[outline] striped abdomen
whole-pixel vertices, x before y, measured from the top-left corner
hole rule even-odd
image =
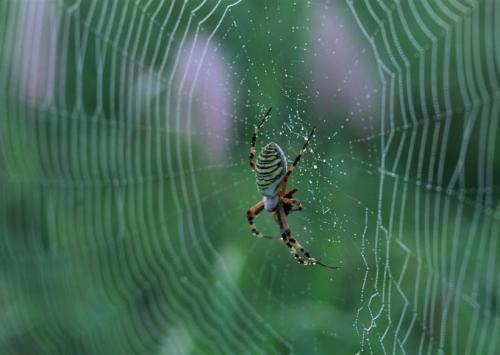
[[[256,169],[256,180],[258,189],[262,195],[270,197],[274,196],[277,194],[282,177],[285,175],[287,168],[287,160],[281,148],[276,143],[268,143],[262,150],[257,158]]]

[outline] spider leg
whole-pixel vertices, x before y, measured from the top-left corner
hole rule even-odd
[[[285,211],[285,215],[288,215],[293,212],[297,211],[301,211],[303,208],[303,207],[298,200],[282,197],[281,200],[283,204],[283,207]]]
[[[256,224],[254,222],[255,217],[261,212],[264,210],[264,205],[263,201],[261,201],[255,205],[248,210],[247,213],[247,220],[250,225],[251,229],[253,235],[258,238],[275,239],[279,239],[278,237],[268,236],[265,235],[257,230]]]
[[[280,205],[278,213],[278,219],[280,227],[282,234],[282,239],[285,245],[288,246],[292,254],[299,264],[304,265],[319,265],[328,268],[333,269],[337,269],[338,267],[326,265],[319,260],[311,256],[308,250],[307,250],[296,240],[292,236],[286,218],[286,214],[284,208]],[[297,249],[308,259],[305,260],[298,254]]]
[[[332,269],[337,269],[340,267],[327,265],[323,263],[319,260],[311,256],[308,250],[305,249],[298,241],[293,238],[290,238],[290,243],[296,246],[296,248],[300,250],[302,254],[306,256],[308,258],[308,262],[313,265],[315,264]]]
[[[316,128],[314,126],[303,146],[300,150],[299,153],[290,167],[286,173],[283,177],[282,184],[282,191],[285,191],[289,176],[290,176],[295,169],[299,162],[301,158],[304,154],[307,146],[309,142],[314,134]]]
[[[288,212],[299,211],[303,209],[303,207],[299,200],[284,197],[281,199],[283,203],[285,208],[285,212],[290,211]]]
[[[302,265],[311,265],[312,263],[303,259],[298,253],[296,249],[292,244],[291,239],[292,241],[291,233],[286,218],[286,214],[282,204],[278,208],[277,214],[278,222],[280,227],[282,239],[283,243],[289,248],[292,255],[297,262]]]
[[[255,155],[255,151],[256,139],[261,127],[269,115],[271,111],[272,107],[270,107],[264,116],[264,117],[257,127],[255,127],[254,134],[253,133],[251,144],[249,158],[249,164],[253,172],[254,171],[255,173],[255,164],[253,160]]]
[[[295,193],[299,190],[296,188],[295,188],[291,190],[286,193],[285,193],[283,197],[288,198],[292,198],[294,193]]]

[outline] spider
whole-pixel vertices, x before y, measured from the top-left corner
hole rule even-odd
[[[299,190],[295,189],[286,192],[287,183],[290,176],[297,166],[306,149],[307,146],[315,131],[315,126],[311,131],[305,143],[289,169],[287,169],[287,159],[282,149],[275,143],[268,143],[257,157],[257,163],[254,162],[256,139],[260,129],[270,114],[272,108],[269,108],[259,125],[255,128],[250,147],[249,164],[256,177],[256,181],[258,189],[262,196],[262,200],[256,204],[247,211],[247,219],[253,235],[258,238],[279,239],[289,248],[291,253],[297,262],[302,265],[319,265],[336,270],[337,267],[324,264],[310,254],[297,240],[293,238],[287,220],[287,216],[292,212],[303,210],[303,207],[299,201],[293,198],[293,194]],[[258,214],[264,210],[264,209],[273,214],[279,226],[281,234],[281,238],[277,237],[267,236],[257,230],[254,220]],[[298,252],[302,253],[302,257]]]

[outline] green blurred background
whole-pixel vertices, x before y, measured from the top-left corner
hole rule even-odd
[[[498,136],[500,64],[500,7],[495,0],[347,1],[179,1],[175,0],[101,1],[0,1],[0,354],[321,354],[388,353],[497,354],[500,317],[498,176],[500,172]],[[318,131],[289,183],[306,209],[288,216],[293,235],[325,263],[341,266],[339,270],[299,266],[280,242],[252,238],[245,216],[246,210],[260,200],[247,160],[252,130],[269,106],[274,108],[257,141],[258,148],[271,141],[278,143],[292,161],[313,125]],[[256,219],[259,230],[278,235],[278,228],[271,214],[263,213]]]

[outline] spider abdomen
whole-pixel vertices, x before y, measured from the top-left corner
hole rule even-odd
[[[256,180],[258,189],[262,195],[272,197],[276,195],[279,189],[279,185],[283,176],[285,175],[287,168],[287,160],[281,148],[275,143],[268,143],[262,150],[257,158],[256,169]]]

